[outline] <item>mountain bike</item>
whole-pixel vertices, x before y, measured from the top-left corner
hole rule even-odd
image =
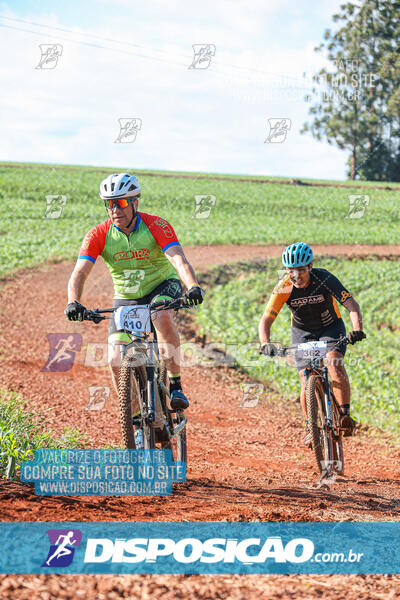
[[[183,409],[174,410],[168,408],[167,399],[170,395],[167,385],[167,370],[160,357],[156,332],[151,318],[152,314],[161,310],[191,308],[181,297],[176,300],[165,300],[146,305],[131,305],[114,308],[87,310],[83,318],[97,323],[104,319],[115,318],[117,330],[124,330],[129,336],[131,341],[126,344],[120,344],[121,363],[118,380],[118,394],[120,413],[120,421],[123,440],[126,448],[131,449],[139,448],[152,449],[159,447],[171,450],[175,461],[187,461],[186,416]],[[104,313],[114,313],[108,317]]]
[[[299,358],[309,360],[309,364],[304,370],[306,386],[305,390],[306,396],[307,417],[309,423],[313,453],[322,478],[332,477],[336,474],[344,475],[344,463],[342,439],[342,431],[340,427],[340,414],[339,405],[335,397],[329,375],[328,368],[323,364],[323,360],[329,351],[333,350],[342,343],[348,344],[349,340],[344,336],[331,341],[311,341],[284,347],[277,347],[277,356],[285,357],[292,354]]]

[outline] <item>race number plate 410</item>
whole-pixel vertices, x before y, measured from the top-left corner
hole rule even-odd
[[[150,333],[151,331],[150,311],[148,307],[149,306],[138,305],[134,306],[124,306],[120,307],[115,311],[114,316],[117,331],[118,330],[124,330],[133,333]]]
[[[296,351],[296,355],[306,358],[321,358],[325,357],[328,351],[327,342],[325,341],[312,341],[298,344]]]

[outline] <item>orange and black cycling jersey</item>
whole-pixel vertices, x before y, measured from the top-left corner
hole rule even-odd
[[[324,269],[312,268],[310,275],[310,282],[306,288],[296,288],[290,279],[289,275],[285,276],[276,286],[265,310],[266,315],[275,319],[285,302],[292,312],[292,325],[305,330],[317,330],[330,325],[341,317],[337,302],[342,304],[352,295],[333,274]]]

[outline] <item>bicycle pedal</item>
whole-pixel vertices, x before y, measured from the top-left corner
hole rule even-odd
[[[353,433],[353,430],[346,429],[342,429],[343,438],[344,437],[352,437]]]

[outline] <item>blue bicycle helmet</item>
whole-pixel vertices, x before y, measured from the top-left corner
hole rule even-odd
[[[286,247],[283,252],[282,257],[283,266],[291,268],[298,267],[302,267],[310,264],[313,258],[313,252],[309,245],[303,242],[296,242]]]

